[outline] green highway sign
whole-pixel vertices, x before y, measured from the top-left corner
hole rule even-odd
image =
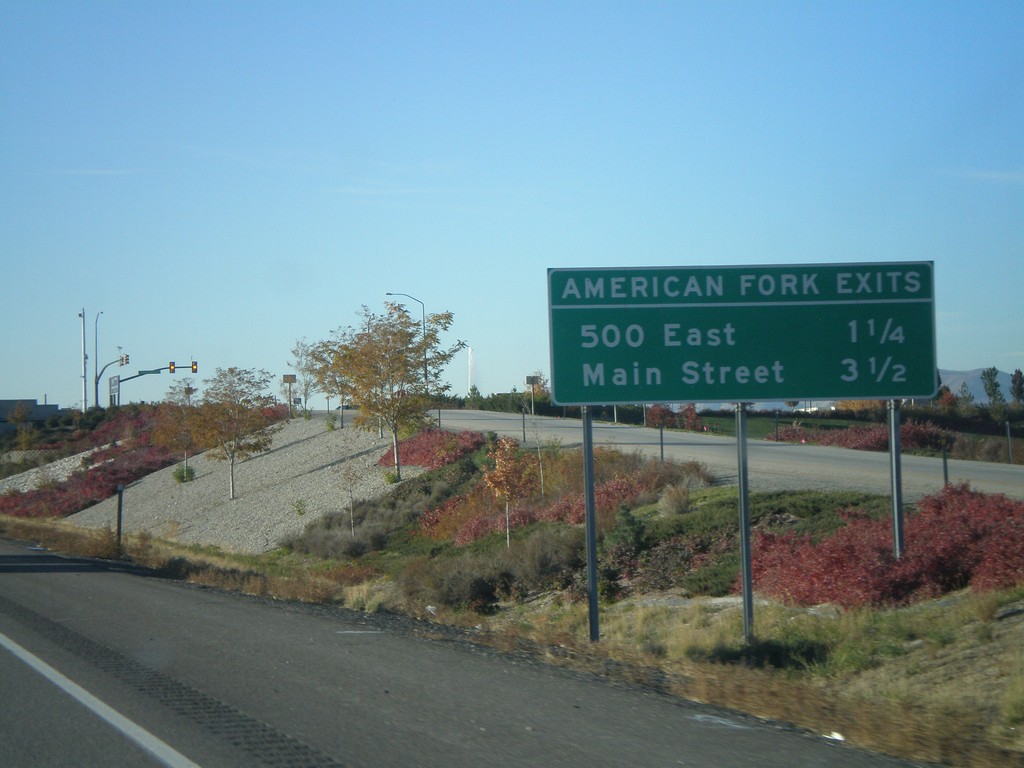
[[[933,262],[879,263],[706,267],[595,268],[553,268],[548,270],[552,400],[561,405],[673,402],[738,402],[821,399],[893,399],[934,396],[938,386],[935,347]]]

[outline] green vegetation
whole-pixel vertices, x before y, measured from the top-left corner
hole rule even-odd
[[[183,483],[192,481],[195,477],[195,471],[193,467],[190,467],[184,464],[177,465],[173,471],[173,477],[176,482]]]

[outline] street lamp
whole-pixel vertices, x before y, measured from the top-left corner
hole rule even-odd
[[[425,344],[426,334],[425,311],[425,303],[411,295],[404,293],[398,293],[386,292],[386,296],[403,296],[421,304],[422,331],[424,342]],[[428,383],[427,356],[427,351],[424,346],[424,381],[425,387]]]
[[[94,371],[94,405],[99,407],[98,385],[100,374],[98,367],[98,324],[99,316],[104,313],[101,311],[96,314],[94,322],[94,361],[93,365]]]
[[[84,306],[78,315],[82,321],[81,325],[82,329],[82,390],[83,394],[82,403],[82,412],[85,413],[88,407],[87,402],[87,363],[86,340],[86,318]]]

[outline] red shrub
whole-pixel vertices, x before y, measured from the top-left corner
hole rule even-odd
[[[1007,587],[1024,583],[1024,504],[1001,495],[988,495],[971,491],[966,485],[948,487],[938,494],[919,500],[918,511],[905,520],[905,550],[899,561],[893,555],[891,520],[871,520],[855,512],[844,513],[848,523],[836,533],[816,543],[808,537],[790,533],[779,535],[759,533],[752,553],[754,582],[759,590],[789,602],[804,604],[832,602],[847,606],[874,604],[901,604],[970,586],[982,589]]]
[[[121,413],[104,423],[89,435],[89,442],[80,444],[83,449],[95,446],[104,446],[89,457],[87,469],[77,471],[65,481],[52,486],[23,493],[6,494],[0,497],[0,513],[21,517],[64,517],[80,511],[113,495],[119,483],[126,485],[156,470],[171,464],[174,460],[167,451],[149,445],[154,413],[150,410]]]
[[[646,425],[649,427],[666,427],[670,428],[676,426],[677,422],[677,416],[671,409],[664,405],[660,404],[655,404],[647,409],[646,416]]]
[[[780,428],[778,438],[782,442],[800,442],[859,450],[885,451],[889,449],[888,425],[875,424],[869,426],[827,430],[810,430],[798,425],[792,425]],[[944,444],[948,444],[949,434],[932,423],[909,420],[900,424],[900,448],[939,451]],[[774,434],[767,439],[775,439]]]
[[[456,433],[441,429],[431,428],[422,431],[415,436],[399,442],[399,455],[403,465],[421,467],[425,469],[437,469],[452,463],[465,455],[473,452],[485,444],[486,440],[481,432],[460,432]],[[394,466],[394,449],[390,448],[378,461],[378,466]]]

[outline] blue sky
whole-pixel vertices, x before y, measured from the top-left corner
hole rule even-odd
[[[2,258],[0,399],[33,398],[72,407],[81,404],[81,309],[85,308],[88,355],[106,363],[128,351],[131,372],[197,359],[201,379],[228,365],[285,374],[295,340],[317,341],[354,322],[362,304],[381,312],[387,291],[413,294],[432,312],[450,309],[456,317],[451,336],[472,346],[473,382],[485,393],[511,390],[536,370],[549,374],[546,268],[911,261],[935,261],[938,364],[944,369],[1024,368],[1024,45],[1024,4],[1015,2],[31,2],[8,0],[0,5],[0,247]],[[161,400],[172,380],[167,373],[126,383],[123,400]],[[470,354],[461,352],[449,371],[454,393],[467,392]]]

